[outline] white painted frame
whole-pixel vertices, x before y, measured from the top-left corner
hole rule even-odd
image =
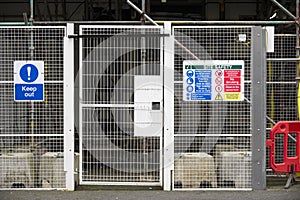
[[[65,30],[64,45],[64,64],[63,62],[64,70],[64,81],[45,81],[45,83],[63,83],[64,95],[63,93],[64,109],[64,134],[39,134],[39,136],[51,136],[64,137],[64,167],[66,184],[64,188],[0,188],[0,190],[20,190],[29,191],[34,190],[38,191],[49,190],[63,190],[74,191],[75,187],[74,172],[74,164],[69,164],[74,162],[74,78],[74,40],[67,37],[74,34],[74,24],[68,23],[67,26],[55,26],[55,28],[62,28]],[[13,28],[29,29],[48,28],[50,32],[53,26],[14,26]],[[12,83],[15,81],[1,81],[1,83]],[[0,29],[12,28],[12,26],[4,26]],[[28,136],[28,134],[18,134],[18,136]],[[4,134],[0,136],[12,136],[9,134]]]
[[[164,79],[163,84],[164,82],[164,95],[163,99],[164,103],[164,118],[163,116],[164,121],[163,142],[164,140],[163,152],[164,156],[163,165],[164,172],[163,170],[164,178],[163,189],[169,192],[172,188],[172,175],[174,168],[174,37],[172,34],[172,26],[171,22],[164,22],[164,28],[165,34],[170,34],[170,36],[164,38]]]
[[[66,173],[66,189],[72,191],[75,189],[74,170],[74,155],[75,157],[74,150],[74,39],[68,38],[68,36],[74,34],[74,24],[69,24],[68,22],[66,31],[66,35],[64,39],[64,169]]]
[[[82,156],[82,127],[81,123],[83,119],[82,116],[82,108],[87,107],[134,107],[134,105],[120,104],[109,104],[105,105],[101,104],[82,104],[81,100],[83,96],[82,85],[82,39],[79,39],[79,72],[78,70],[79,76],[79,150],[80,154],[79,163],[79,185],[108,185],[143,186],[162,186],[164,177],[163,170],[164,165],[163,160],[163,137],[164,133],[161,134],[160,139],[160,170],[159,168],[160,173],[159,182],[109,182],[87,181],[82,181],[82,166],[83,162],[81,154]],[[79,25],[79,35],[82,35],[83,29],[84,28],[122,28],[143,29],[153,29],[155,26],[147,26],[125,25]],[[160,74],[162,86],[164,92],[164,69],[165,65],[163,64],[164,54],[164,48],[163,39],[161,36],[160,51]],[[161,35],[163,32],[163,26],[158,26],[155,28],[161,29]],[[164,125],[164,115],[165,109],[163,112],[162,129]]]

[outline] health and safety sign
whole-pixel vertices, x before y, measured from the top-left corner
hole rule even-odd
[[[183,100],[186,101],[244,101],[244,60],[208,60],[204,61],[188,60],[184,60],[183,63]]]
[[[44,101],[44,61],[15,61],[14,64],[14,100],[17,101]]]

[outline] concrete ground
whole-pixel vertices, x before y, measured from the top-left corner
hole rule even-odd
[[[199,200],[203,199],[208,200],[218,199],[235,200],[300,200],[300,183],[299,183],[288,189],[283,189],[283,186],[277,186],[261,191],[249,191],[245,192],[231,191],[174,191],[168,192],[152,188],[138,188],[106,187],[83,187],[73,192],[57,191],[23,191],[19,190],[9,191],[0,191],[0,200],[91,200],[138,200],[142,199],[165,200],[188,200],[195,199]]]

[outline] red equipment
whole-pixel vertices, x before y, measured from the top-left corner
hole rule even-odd
[[[295,173],[296,172],[300,172],[300,121],[281,121],[283,122],[279,122],[271,129],[270,134],[270,139],[267,139],[266,143],[267,147],[270,147],[270,167],[275,171],[273,172],[282,173],[287,173],[291,174],[286,185],[285,188],[288,188],[296,178]],[[289,148],[288,146],[289,136],[296,144],[296,155],[292,157],[288,157],[288,152]],[[277,149],[275,149],[276,144],[276,140],[275,139],[277,134],[282,134],[283,136],[283,148]],[[283,153],[283,162],[281,163],[276,163],[275,160],[275,154],[281,154]],[[292,137],[296,135],[296,138]],[[283,152],[279,151],[283,149]]]

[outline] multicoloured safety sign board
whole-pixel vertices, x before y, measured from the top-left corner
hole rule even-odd
[[[244,60],[205,60],[200,61],[192,60],[184,60],[183,63],[183,100],[186,101],[244,101]]]

